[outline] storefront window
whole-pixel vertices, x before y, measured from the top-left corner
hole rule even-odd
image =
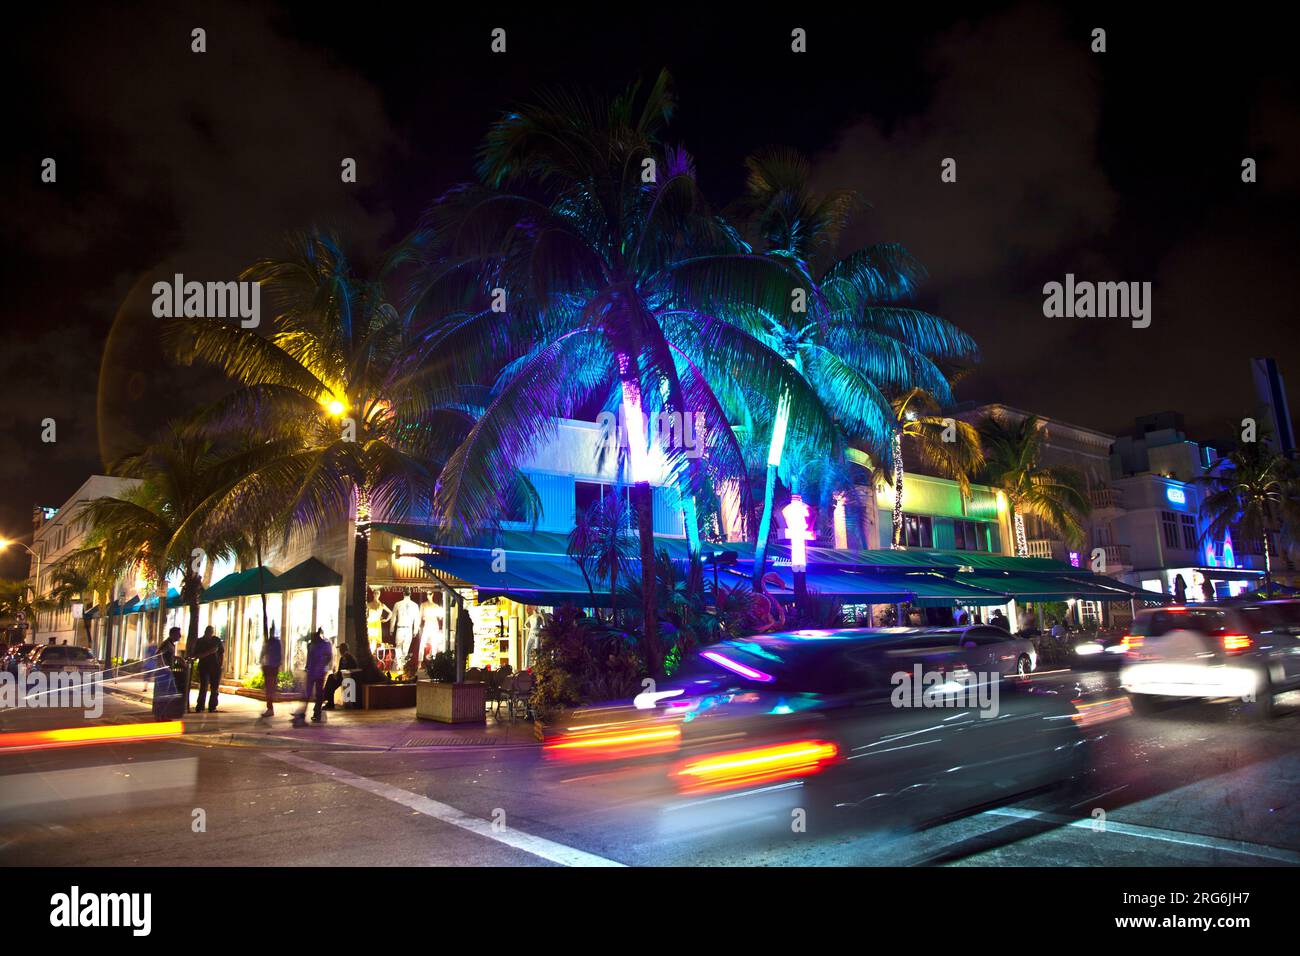
[[[338,622],[340,595],[340,588],[335,586],[318,589],[316,593],[316,626],[323,629],[325,639],[337,646],[339,638],[339,631]]]
[[[246,598],[244,614],[245,656],[243,663],[244,673],[259,673],[264,640],[264,628],[260,594]],[[282,599],[280,594],[267,594],[267,623],[280,637]]]
[[[288,599],[286,630],[284,641],[285,658],[293,670],[305,669],[306,657],[306,646],[313,629],[313,616],[314,593],[310,590],[292,592]]]

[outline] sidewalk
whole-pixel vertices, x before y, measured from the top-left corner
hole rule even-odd
[[[456,747],[538,747],[532,722],[523,718],[498,720],[489,713],[484,724],[444,724],[414,717],[414,708],[366,711],[338,709],[324,712],[322,722],[295,728],[290,717],[302,707],[302,700],[277,701],[273,718],[262,718],[265,702],[224,692],[219,696],[218,713],[186,713],[183,719],[186,739],[237,745],[296,748],[369,750],[377,751]],[[150,707],[153,700],[138,676],[105,680],[105,690]]]

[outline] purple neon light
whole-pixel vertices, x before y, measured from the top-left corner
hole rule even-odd
[[[721,654],[710,651],[701,654],[702,657],[751,680],[762,682],[770,682],[774,680],[773,676],[733,660]]]

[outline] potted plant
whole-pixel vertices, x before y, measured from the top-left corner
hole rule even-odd
[[[419,677],[416,694],[416,717],[448,723],[485,722],[485,684],[478,682],[456,682],[456,656],[450,651],[443,651],[424,661],[425,676]]]

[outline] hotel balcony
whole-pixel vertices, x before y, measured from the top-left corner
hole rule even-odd
[[[1107,545],[1100,548],[1104,553],[1105,567],[1099,572],[1112,576],[1116,574],[1132,570],[1130,546],[1126,545]],[[1085,558],[1085,565],[1090,561],[1091,551]]]
[[[1095,511],[1120,511],[1124,510],[1122,493],[1118,490],[1110,487],[1098,487],[1090,490],[1089,494],[1092,507]]]

